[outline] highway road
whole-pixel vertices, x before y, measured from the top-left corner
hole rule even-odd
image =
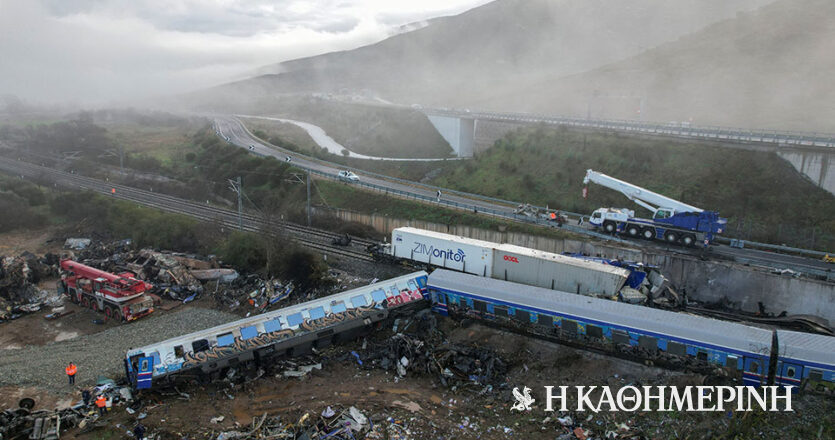
[[[694,256],[735,261],[741,263],[781,270],[787,269],[809,275],[835,280],[835,264],[829,264],[817,259],[749,248],[741,249],[719,244],[710,245],[709,252],[704,253],[700,250],[668,245],[662,242],[630,242],[594,232],[586,222],[582,227],[574,224],[580,214],[565,213],[573,218],[572,224],[564,227],[568,230],[601,239],[618,242],[629,247],[639,247],[647,250],[669,252]],[[360,177],[362,185],[378,191],[383,189],[400,196],[404,194],[414,195],[417,200],[441,206],[477,211],[477,213],[526,222],[531,222],[530,218],[514,214],[515,208],[519,203],[504,201],[474,194],[464,193],[414,182],[400,180],[352,169]],[[339,171],[347,168],[342,165],[312,158],[277,147],[259,140],[246,129],[241,121],[232,116],[219,116],[214,118],[216,129],[221,137],[227,138],[231,144],[247,149],[260,156],[272,156],[282,160],[289,160],[294,165],[325,177],[334,178]],[[440,203],[436,198],[439,188],[442,194]]]

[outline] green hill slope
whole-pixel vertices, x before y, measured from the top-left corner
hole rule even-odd
[[[474,160],[447,171],[432,182],[437,185],[587,214],[602,206],[627,207],[642,215],[650,215],[617,192],[595,185],[590,186],[588,199],[582,199],[582,180],[586,169],[593,169],[704,209],[716,210],[729,219],[729,235],[774,243],[783,243],[829,250],[835,249],[835,197],[810,182],[776,154],[705,145],[701,143],[677,143],[655,139],[649,140],[618,135],[586,134],[569,130],[540,127],[515,131],[498,141],[494,147],[476,156]]]

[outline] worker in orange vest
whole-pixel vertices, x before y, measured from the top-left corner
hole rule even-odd
[[[68,376],[69,384],[69,385],[73,385],[75,381],[75,376],[77,372],[77,368],[75,364],[71,362],[70,362],[68,366],[66,367],[65,371]]]
[[[106,398],[102,395],[98,395],[96,399],[95,403],[99,410],[99,415],[104,415],[104,414],[106,410]]]

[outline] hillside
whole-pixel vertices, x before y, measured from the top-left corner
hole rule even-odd
[[[740,13],[736,17],[628,59],[583,73],[554,81],[540,82],[500,96],[487,97],[481,103],[483,107],[506,108],[564,114],[586,114],[591,103],[593,117],[637,119],[638,99],[594,98],[595,94],[645,95],[644,120],[665,122],[691,120],[700,125],[728,125],[835,132],[835,93],[829,73],[835,70],[835,3],[828,0],[782,0],[752,13]]]
[[[590,186],[588,199],[582,199],[582,182],[586,169],[593,169],[702,208],[716,210],[729,219],[727,235],[767,242],[793,244],[801,247],[832,250],[835,246],[835,197],[796,172],[791,165],[773,153],[756,152],[702,144],[672,143],[668,141],[607,134],[585,134],[571,130],[539,127],[518,130],[509,134],[473,160],[447,170],[431,183],[441,186],[586,214],[602,206],[628,207],[645,216],[651,214],[614,191],[595,185]]]
[[[435,19],[423,28],[397,35],[375,44],[356,49],[286,62],[271,68],[282,73],[262,76],[213,89],[210,95],[191,96],[205,106],[235,107],[245,111],[254,99],[277,93],[320,92],[347,90],[381,96],[392,101],[446,106],[465,105],[484,98],[484,94],[517,89],[519,85],[581,72],[623,59],[700,29],[709,24],[734,15],[737,11],[752,9],[772,0],[749,0],[730,2],[722,0],[632,0],[628,2],[613,0],[499,0],[455,16]]]

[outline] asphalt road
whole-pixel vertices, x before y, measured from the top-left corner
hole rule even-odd
[[[835,279],[835,265],[816,259],[755,249],[740,249],[713,243],[705,257],[719,259],[727,259],[745,264],[762,266],[779,270],[787,269],[819,276],[827,276],[831,280]],[[334,176],[341,170],[347,169],[336,164],[307,158],[296,153],[263,143],[248,132],[240,121],[230,116],[215,117],[215,126],[222,137],[228,137],[229,142],[263,156],[272,156],[282,160],[289,158],[294,165]],[[477,195],[464,196],[441,189],[443,201],[453,202],[474,207],[481,213],[490,213],[513,218],[515,206],[482,199]],[[367,175],[358,170],[351,170],[358,174],[363,182],[380,186],[390,189],[418,194],[433,201],[437,195],[437,188],[415,182],[405,183]],[[702,256],[702,251],[667,245],[660,242],[629,242],[628,246],[636,247],[652,250]],[[592,233],[588,223],[581,227],[572,224],[571,229],[583,233]]]

